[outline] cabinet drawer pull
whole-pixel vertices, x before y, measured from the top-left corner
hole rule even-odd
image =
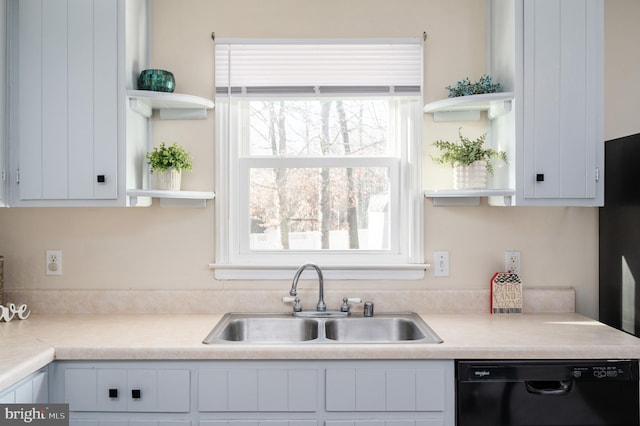
[[[118,398],[118,389],[112,388],[111,387],[108,391],[109,398]]]
[[[544,174],[536,174],[536,181],[539,182],[543,182],[544,180]]]
[[[132,398],[135,399],[141,399],[141,390],[139,389],[132,389]]]
[[[106,178],[105,175],[97,175],[97,182],[100,183],[104,183],[106,182]]]

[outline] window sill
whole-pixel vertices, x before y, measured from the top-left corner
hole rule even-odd
[[[431,264],[390,264],[368,265],[325,265],[319,264],[325,279],[344,280],[416,280],[424,278],[424,272],[431,268]],[[211,263],[208,268],[215,270],[215,279],[220,280],[284,280],[291,279],[296,271],[301,265],[236,265]],[[311,271],[305,271],[305,275],[313,273]]]

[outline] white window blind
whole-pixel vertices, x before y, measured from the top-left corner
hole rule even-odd
[[[215,50],[215,69],[217,93],[221,94],[302,93],[376,93],[419,94],[422,83],[422,39],[396,39],[392,40],[352,41],[346,40],[300,41],[281,40],[254,42],[243,40],[217,40]]]

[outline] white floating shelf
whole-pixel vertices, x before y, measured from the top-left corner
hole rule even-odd
[[[496,197],[500,197],[504,200],[499,203],[492,203],[495,204],[510,206],[512,203],[512,198],[515,194],[514,189],[483,189],[481,190],[428,190],[424,192],[424,197],[433,199],[433,206],[476,205],[480,205],[480,198],[485,197],[491,198]]]
[[[147,118],[151,117],[153,110],[158,110],[161,119],[203,119],[207,118],[207,111],[214,108],[214,104],[211,100],[191,95],[175,93],[161,92],[141,90],[128,90],[127,95],[129,99],[129,107],[140,114]]]
[[[489,119],[494,119],[511,111],[513,98],[513,92],[502,92],[500,93],[494,93],[473,95],[448,98],[425,105],[424,110],[425,113],[432,113],[434,116],[434,121],[456,121],[479,120],[481,111],[487,111]]]
[[[206,201],[215,198],[215,192],[193,191],[179,191],[157,190],[144,190],[128,189],[127,194],[130,198],[130,202],[132,206],[138,205],[138,197],[156,198],[160,199],[160,205],[166,207],[193,207],[202,208],[206,206]],[[139,203],[144,205],[145,203]]]

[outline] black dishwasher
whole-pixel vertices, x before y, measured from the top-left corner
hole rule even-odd
[[[637,360],[621,360],[529,361],[522,360],[504,361],[456,361],[456,426],[638,426],[640,422],[640,402]]]

